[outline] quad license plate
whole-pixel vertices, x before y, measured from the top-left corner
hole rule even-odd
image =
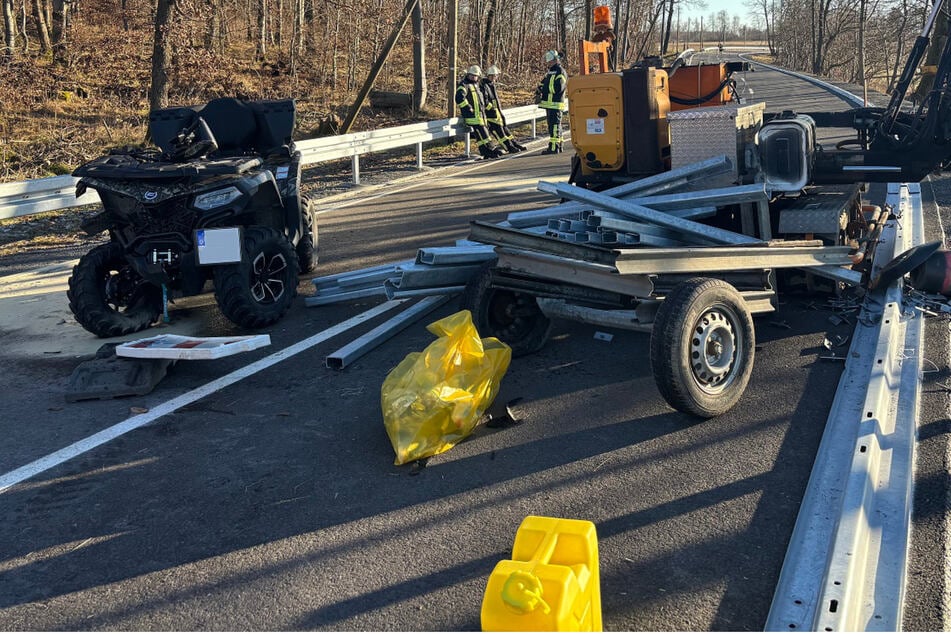
[[[242,238],[240,227],[226,227],[228,228],[200,229],[195,231],[195,241],[198,260],[199,265],[213,265],[240,262],[242,258],[241,251]]]

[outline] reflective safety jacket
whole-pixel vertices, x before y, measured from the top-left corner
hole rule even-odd
[[[460,113],[466,123],[470,125],[486,125],[485,116],[485,109],[483,97],[477,81],[473,82],[466,76],[458,85],[455,95],[455,103],[460,108]]]
[[[566,110],[567,106],[565,99],[566,91],[567,77],[561,65],[559,64],[554,64],[542,80],[537,92],[540,96],[539,107],[546,109],[561,110]]]
[[[485,117],[487,122],[505,126],[506,122],[502,113],[500,101],[498,97],[495,83],[483,77],[480,84],[485,104]]]

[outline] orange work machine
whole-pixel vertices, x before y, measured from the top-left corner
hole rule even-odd
[[[648,58],[629,69],[619,72],[607,72],[608,50],[612,37],[608,36],[594,42],[580,41],[581,74],[568,79],[569,120],[574,153],[570,182],[596,189],[662,172],[671,169],[671,143],[667,117],[670,112],[713,106],[722,106],[738,102],[732,75],[737,72],[751,70],[748,62],[724,62],[692,65],[685,63],[693,51],[682,53],[669,67],[663,67],[659,58]]]

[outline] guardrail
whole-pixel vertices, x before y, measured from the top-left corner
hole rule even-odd
[[[884,289],[870,290],[863,307],[790,542],[766,625],[766,631],[899,631],[902,627],[914,470],[915,437],[919,415],[920,377],[923,355],[922,315],[903,309],[903,282],[897,279]],[[924,242],[920,184],[889,184],[887,201],[899,218],[887,222],[875,256],[898,254]],[[874,265],[873,276],[888,262]]]
[[[352,162],[354,184],[360,184],[360,156],[363,154],[416,145],[417,168],[423,168],[423,143],[462,135],[466,142],[466,156],[470,151],[469,132],[461,118],[447,119],[301,141],[295,144],[302,154],[302,163],[309,164],[350,157]],[[95,191],[89,190],[80,198],[75,197],[75,187],[78,179],[70,175],[0,184],[0,219],[8,218],[98,203],[99,198]],[[514,125],[525,123],[532,123],[532,137],[536,136],[536,121],[545,115],[535,104],[507,109],[503,111],[508,123]]]

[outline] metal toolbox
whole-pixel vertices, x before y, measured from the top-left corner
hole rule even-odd
[[[762,125],[765,102],[746,105],[732,105],[705,107],[668,113],[671,144],[671,165],[673,169],[692,164],[705,159],[723,155],[728,156],[734,165],[732,172],[719,177],[708,186],[716,187],[753,183],[758,170],[755,150],[756,136]]]

